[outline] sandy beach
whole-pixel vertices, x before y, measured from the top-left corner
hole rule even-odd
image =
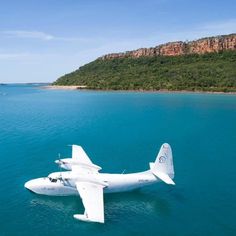
[[[75,90],[80,89],[84,89],[88,86],[67,86],[53,85],[49,85],[45,86],[42,86],[42,88],[47,89],[54,89],[52,90],[56,89],[55,90],[59,89],[64,90]]]

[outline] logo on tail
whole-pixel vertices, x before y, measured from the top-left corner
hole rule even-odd
[[[159,163],[165,163],[167,158],[166,156],[160,156],[159,159]]]

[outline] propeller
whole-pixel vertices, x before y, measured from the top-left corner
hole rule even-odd
[[[55,160],[55,163],[59,165],[61,164],[65,164],[67,163],[61,160],[61,155],[62,154],[58,153],[58,160]]]
[[[61,154],[59,153],[58,153],[58,160],[55,160],[55,163],[59,165],[58,166],[61,172],[61,169],[62,171],[61,164],[66,164],[59,158],[61,158]]]
[[[61,172],[62,170],[61,164],[67,164],[65,162],[61,160],[61,155],[62,154],[58,153],[58,160],[55,161],[56,164],[58,164],[58,167],[60,171],[59,181],[60,179],[64,184],[64,180],[63,180]]]

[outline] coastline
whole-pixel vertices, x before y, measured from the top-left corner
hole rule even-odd
[[[71,86],[73,85],[68,86],[58,85],[49,85],[45,86],[41,86],[41,88],[45,89],[60,90],[73,90],[86,89],[87,86],[73,86],[75,85]]]
[[[46,86],[41,86],[42,89],[57,90],[78,90],[97,91],[101,91],[114,92],[131,92],[150,93],[190,93],[201,94],[199,93],[206,94],[229,94],[236,95],[236,92],[232,92],[214,91],[199,91],[179,90],[140,90],[121,90],[103,89],[90,89],[86,87],[88,86],[82,86],[76,85],[78,86],[72,85],[67,86],[61,85],[48,85]]]

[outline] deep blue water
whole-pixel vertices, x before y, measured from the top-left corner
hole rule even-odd
[[[174,94],[118,92],[72,91],[46,90],[33,86],[8,85],[0,87],[0,155],[1,167],[0,176],[1,182],[0,193],[0,235],[182,235],[236,235],[236,113],[236,95],[190,94]],[[103,172],[134,172],[148,169],[148,163],[155,159],[160,146],[164,141],[171,144],[174,156],[175,178],[176,186],[172,187],[162,183],[157,184],[134,192],[105,195],[105,224],[87,223],[77,221],[73,218],[73,214],[83,212],[83,206],[79,197],[54,197],[38,196],[24,189],[24,183],[30,179],[48,175],[50,172],[59,171],[58,167],[53,163],[60,153],[62,157],[68,157],[72,154],[68,144],[77,144],[82,145],[94,163],[103,167]]]

